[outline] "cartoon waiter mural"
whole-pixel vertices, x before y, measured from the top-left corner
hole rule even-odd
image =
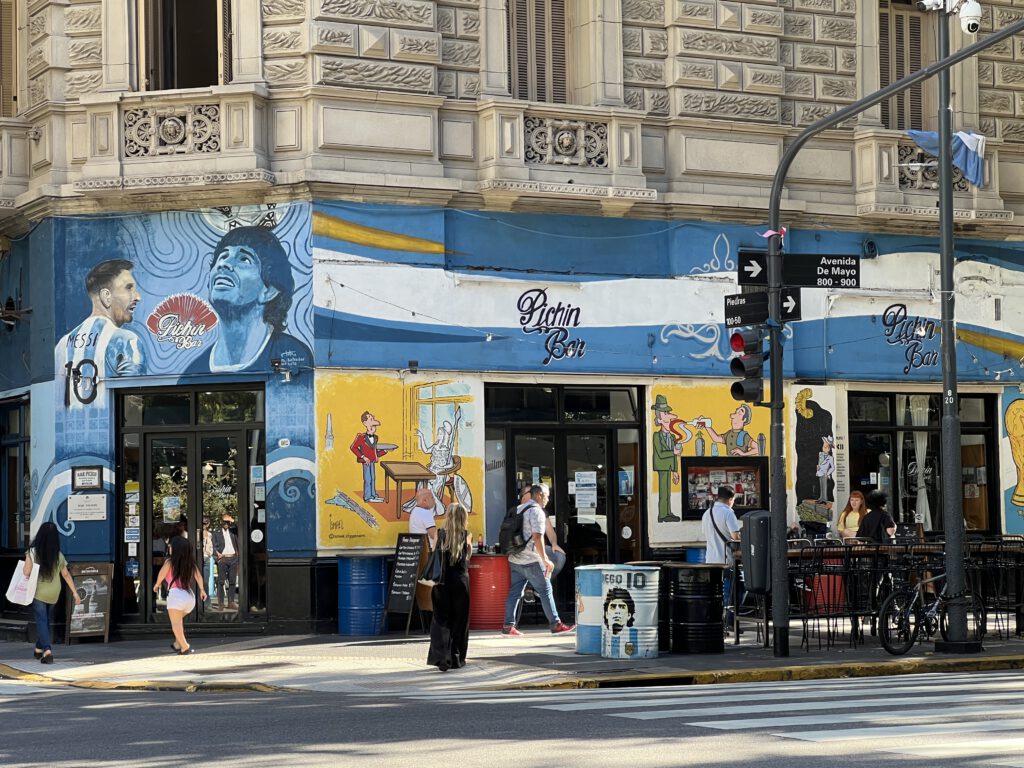
[[[379,438],[376,433],[380,423],[371,412],[365,410],[360,418],[365,431],[356,435],[350,448],[357,460],[363,466],[363,500],[369,503],[381,503],[385,500],[377,495],[376,488],[376,467],[378,460],[388,452],[396,448],[396,444],[385,444],[379,443]]]

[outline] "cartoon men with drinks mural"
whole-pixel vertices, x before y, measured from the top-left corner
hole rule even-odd
[[[658,387],[653,394],[652,468],[655,478],[652,491],[658,498],[658,523],[680,522],[679,510],[692,507],[687,479],[681,476],[682,458],[687,457],[715,457],[741,460],[765,455],[766,444],[764,415],[756,413],[750,405],[734,403],[728,389],[718,385],[689,387]],[[691,416],[679,416],[670,404],[684,403],[698,413]],[[673,509],[672,496],[676,486],[680,484],[683,499],[680,509]],[[754,493],[756,484],[743,482],[744,490]],[[754,480],[754,471],[747,471],[743,476]],[[751,496],[746,502],[755,503],[755,497]]]

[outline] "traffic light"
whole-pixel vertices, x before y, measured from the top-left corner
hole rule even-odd
[[[735,400],[756,403],[761,403],[763,399],[763,382],[765,354],[763,346],[764,332],[760,328],[751,330],[734,331],[730,338],[730,346],[733,351],[741,354],[730,361],[730,372],[741,379],[731,385],[731,394]]]

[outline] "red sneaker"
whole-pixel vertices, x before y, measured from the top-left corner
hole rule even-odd
[[[557,635],[573,632],[576,628],[575,625],[569,626],[559,620],[551,629],[551,633]]]
[[[506,626],[502,628],[502,634],[505,635],[515,637],[523,636],[523,633],[514,626]]]

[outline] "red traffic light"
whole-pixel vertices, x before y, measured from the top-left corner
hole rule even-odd
[[[751,354],[761,351],[763,343],[763,332],[758,328],[757,330],[735,331],[730,335],[730,346],[733,351],[742,354]]]

